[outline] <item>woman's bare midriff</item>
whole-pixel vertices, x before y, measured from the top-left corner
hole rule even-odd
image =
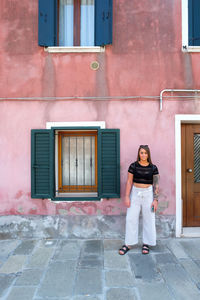
[[[133,185],[136,187],[141,188],[147,188],[151,186],[151,184],[145,184],[135,183],[134,181]]]

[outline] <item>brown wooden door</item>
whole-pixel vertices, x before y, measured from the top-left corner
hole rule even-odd
[[[193,227],[197,226],[200,227],[200,124],[182,124],[182,187],[183,209],[183,226],[189,227]]]

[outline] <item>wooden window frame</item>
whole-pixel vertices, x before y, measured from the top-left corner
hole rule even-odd
[[[97,142],[98,132],[96,131],[58,131],[58,192],[61,193],[97,193],[98,187],[98,163],[97,158],[98,160],[97,153]],[[62,184],[62,137],[64,136],[77,136],[81,137],[86,136],[91,136],[95,137],[95,185],[91,186],[89,185],[85,186],[81,185],[77,186],[72,185],[71,187]]]

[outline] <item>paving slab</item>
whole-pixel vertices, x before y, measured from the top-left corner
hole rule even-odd
[[[79,257],[80,253],[81,246],[79,241],[73,241],[63,240],[65,241],[60,241],[56,249],[56,251],[53,258],[55,260],[67,260],[76,259]]]
[[[159,264],[161,264],[174,263],[174,264],[178,263],[178,262],[175,257],[175,256],[169,253],[164,253],[166,254],[161,253],[163,254],[155,254],[156,263]]]
[[[4,295],[4,294],[8,288],[12,283],[16,277],[14,274],[10,275],[12,274],[7,275],[9,274],[0,274],[0,297]]]
[[[13,254],[16,255],[29,255],[33,250],[37,242],[37,240],[23,240],[18,246],[15,250]]]
[[[52,262],[47,270],[43,280],[37,294],[38,298],[39,296],[44,298],[47,297],[64,297],[71,296],[73,293],[73,287],[75,279],[75,261],[71,261],[67,260],[69,261],[64,261],[60,262],[56,261]]]
[[[7,300],[32,300],[36,289],[36,287],[32,287],[28,286],[30,287],[13,287],[11,291],[6,299]]]
[[[170,264],[166,264],[165,266],[161,266],[160,268],[163,276],[172,293],[177,300],[186,300],[190,299],[195,300],[199,300],[200,298],[200,290],[198,290],[197,286],[192,282],[187,274],[184,269],[184,268],[178,265]]]
[[[8,258],[8,259],[3,265],[0,269],[0,273],[4,273],[7,274],[12,273],[16,273],[22,271],[22,270],[27,262],[27,256],[23,255],[13,255]]]
[[[0,241],[0,258],[6,257],[12,253],[21,242],[18,240],[2,240],[4,241]]]
[[[110,250],[114,251],[118,251],[119,247],[120,249],[121,247],[124,243],[124,241],[120,240],[114,240],[108,239],[110,240],[104,240],[103,243],[104,247],[104,251],[110,251]]]
[[[128,268],[129,263],[128,262],[128,256],[126,255],[122,255],[124,256],[119,255],[117,251],[106,251],[104,254],[104,266],[105,268],[118,269],[124,269]]]
[[[189,259],[181,259],[179,260],[181,264],[184,268],[188,274],[195,282],[197,285],[200,281],[200,268],[193,260],[188,258]]]
[[[167,241],[165,240],[161,240],[163,241],[158,240],[156,246],[150,246],[150,252],[152,252],[152,254],[161,253],[166,253],[164,252],[168,253],[169,251],[169,250],[167,246]]]
[[[170,250],[176,257],[178,259],[184,258],[188,258],[188,256],[184,250],[184,247],[180,244],[179,239],[172,239],[168,241],[167,246]]]
[[[75,286],[75,292],[74,290],[75,295],[92,295],[101,294],[103,289],[102,284],[102,271],[99,269],[79,269],[78,272],[76,279]]]
[[[145,255],[133,253],[129,254],[130,263],[132,271],[135,274],[135,278],[140,279],[141,279],[144,281],[149,281],[162,280],[161,274],[160,273],[156,266],[156,265],[151,255],[150,254],[146,255]]]
[[[136,295],[134,290],[133,289],[121,288],[110,288],[106,293],[106,300],[136,300],[138,299]]]
[[[28,286],[26,285],[32,286],[39,285],[44,271],[42,270],[35,269],[31,269],[29,270],[24,270],[20,275],[15,282],[15,285],[20,286]]]
[[[43,247],[41,248],[45,247],[50,248],[54,247],[53,248],[57,246],[58,240],[48,239],[43,239],[39,241],[38,246],[39,247]]]
[[[81,255],[90,254],[96,254],[101,255],[103,252],[103,241],[101,240],[88,240],[83,242],[83,246],[82,250]]]
[[[147,300],[145,299],[152,300],[175,300],[175,299],[171,293],[165,283],[141,283],[141,284],[137,284],[137,287],[139,291],[140,299],[141,300]]]
[[[132,287],[135,285],[135,281],[133,275],[128,271],[122,271],[120,270],[116,271],[112,270],[110,271],[106,271],[105,276],[105,285],[108,287]]]
[[[190,239],[192,240],[186,240],[180,241],[180,244],[183,246],[184,250],[188,255],[190,257],[197,260],[200,260],[200,250],[199,252],[200,246],[200,240],[198,239],[199,240],[193,239],[194,240]]]
[[[54,248],[45,248],[40,247],[39,249],[38,247],[30,258],[28,263],[26,267],[31,269],[34,268],[38,269],[40,268],[44,268],[47,264],[52,256],[55,250]]]
[[[97,257],[96,259],[90,259],[92,258],[85,259],[87,258],[81,259],[80,259],[77,265],[78,268],[101,268],[102,270],[103,266],[103,261],[102,259]]]
[[[99,296],[94,296],[87,295],[83,296],[76,296],[72,299],[75,300],[101,300],[102,299],[101,296],[97,297]]]

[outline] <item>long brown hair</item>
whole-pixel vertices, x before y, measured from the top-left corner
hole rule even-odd
[[[152,163],[151,156],[149,147],[147,146],[149,145],[140,145],[138,151],[137,160],[139,163],[140,159],[139,153],[141,149],[144,149],[147,153],[148,155],[147,160],[151,165]]]

